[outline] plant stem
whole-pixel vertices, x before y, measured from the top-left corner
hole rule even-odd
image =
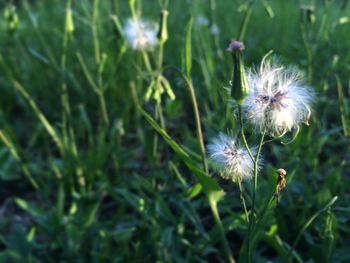
[[[100,53],[100,46],[99,42],[97,26],[97,22],[99,14],[98,12],[99,10],[99,6],[100,0],[94,0],[93,4],[92,23],[92,31],[94,48],[95,56],[95,60],[97,65],[99,65],[101,60]]]
[[[252,12],[252,7],[253,1],[252,1],[248,3],[248,6],[245,12],[243,20],[240,27],[239,34],[239,41],[244,41],[244,39],[246,34],[247,28],[251,18]]]
[[[244,145],[247,150],[250,157],[253,162],[254,162],[254,158],[252,154],[246,139],[243,126],[242,108],[240,105],[239,105],[238,104],[239,117],[240,127],[240,131],[241,137],[243,141]]]
[[[201,152],[204,171],[208,174],[208,165],[206,159],[204,142],[202,130],[201,125],[200,115],[199,112],[198,105],[193,85],[192,80],[188,79],[184,74],[183,76],[186,81],[187,85],[187,86],[190,92],[193,108],[195,117],[197,134],[199,144]]]
[[[0,130],[0,139],[8,149],[10,153],[21,166],[23,172],[26,177],[34,188],[35,190],[39,190],[40,188],[38,184],[34,178],[31,174],[27,166],[23,161],[19,154],[14,145],[10,140],[3,132],[4,131]]]
[[[235,261],[232,255],[231,250],[228,243],[226,238],[224,229],[220,218],[216,204],[212,203],[214,202],[209,202],[210,206],[214,219],[215,223],[219,229],[221,241],[223,246],[227,262],[231,263],[235,263]]]
[[[245,214],[247,222],[249,223],[249,217],[246,204],[245,198],[243,193],[242,184],[241,180],[239,178],[238,180],[238,184],[240,192],[240,199],[241,199]]]
[[[248,238],[248,262],[251,262],[252,260],[251,242],[252,236],[252,231],[254,230],[256,221],[255,218],[256,195],[257,185],[258,165],[259,156],[260,154],[266,132],[267,131],[263,131],[259,144],[257,152],[254,161],[254,176],[253,180],[254,180],[253,188],[252,207],[251,212],[251,216],[249,221]]]
[[[256,221],[257,221],[258,224],[263,219],[266,212],[271,203],[275,198],[275,194],[274,192],[270,198],[269,198],[268,202],[266,202],[265,206],[259,216]]]

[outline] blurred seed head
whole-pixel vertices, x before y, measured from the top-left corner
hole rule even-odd
[[[201,14],[197,15],[195,18],[195,22],[197,26],[201,27],[205,27],[209,25],[209,21],[207,17]]]
[[[139,18],[135,19],[129,19],[126,24],[124,28],[124,35],[127,42],[132,49],[137,50],[145,50],[143,51],[151,50],[158,44],[157,31],[156,27],[149,22],[144,21]]]
[[[228,136],[223,134],[219,134],[219,136],[213,139],[211,143],[207,145],[207,150],[209,157],[213,162],[217,171],[220,172],[221,176],[225,179],[239,179],[241,180],[253,178],[254,164],[247,151],[245,148],[240,146],[236,138]],[[251,150],[254,156],[256,152],[256,147],[252,147]],[[261,164],[261,160],[259,160],[259,164]]]
[[[299,72],[295,68],[291,67],[286,68],[270,60],[268,61],[263,61],[259,70],[249,70],[247,76],[248,84],[250,88],[250,92],[243,105],[243,110],[245,118],[254,125],[257,130],[262,131],[266,130],[273,136],[282,136],[293,129],[298,129],[303,122],[307,124],[311,113],[311,106],[313,99],[313,93],[301,80]]]
[[[216,35],[220,34],[220,30],[218,26],[219,25],[213,24],[212,25],[210,28],[210,32],[212,35]]]

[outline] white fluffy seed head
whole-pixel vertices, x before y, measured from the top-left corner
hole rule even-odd
[[[210,159],[214,164],[216,169],[221,175],[225,179],[235,179],[237,178],[241,180],[246,179],[251,179],[253,176],[254,168],[254,164],[252,160],[249,155],[248,151],[244,148],[240,146],[236,139],[236,138],[221,134],[219,136],[213,139],[211,143],[207,145],[207,151]],[[250,149],[254,156],[256,152],[256,146]],[[260,165],[260,159],[259,162]]]
[[[313,93],[301,80],[300,75],[296,69],[291,67],[287,68],[269,61],[262,63],[259,70],[249,70],[247,73],[247,79],[250,89],[250,93],[243,105],[243,111],[246,118],[260,131],[266,130],[273,136],[281,136],[293,129],[298,129],[301,123],[308,123],[311,111],[311,106],[313,99]]]
[[[139,19],[129,19],[126,24],[123,31],[126,40],[130,47],[135,50],[152,50],[154,46],[158,45],[157,31],[156,26],[154,26],[150,23],[142,20],[138,18]]]

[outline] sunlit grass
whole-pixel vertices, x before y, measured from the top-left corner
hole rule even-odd
[[[345,1],[230,1],[218,0],[196,1],[136,0],[133,8],[133,1],[120,0],[16,1],[1,4],[0,41],[0,180],[1,186],[0,219],[0,262],[226,262],[231,254],[237,262],[244,262],[247,249],[247,217],[241,203],[243,196],[249,209],[252,204],[253,182],[242,182],[242,194],[237,186],[220,179],[207,163],[204,146],[220,132],[235,130],[239,127],[227,89],[232,78],[231,56],[225,49],[232,38],[245,42],[244,60],[247,67],[256,66],[267,52],[273,50],[283,64],[298,67],[308,85],[315,90],[315,101],[309,126],[304,126],[294,141],[286,147],[277,142],[266,145],[262,153],[266,162],[259,175],[259,182],[256,193],[256,211],[264,214],[251,239],[254,257],[253,262],[286,262],[286,258],[299,262],[346,262],[350,261],[349,242],[349,199],[350,67],[350,4]],[[158,27],[162,10],[168,10],[167,39],[152,50],[138,51],[129,47],[123,36],[123,29],[130,17],[139,16]],[[278,180],[277,168],[283,168],[287,171],[286,188],[282,190],[279,203],[269,201]],[[255,132],[247,130],[248,139],[254,139]]]

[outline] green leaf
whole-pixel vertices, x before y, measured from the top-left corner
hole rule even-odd
[[[44,211],[41,210],[35,207],[34,207],[26,201],[22,199],[18,198],[16,198],[15,201],[18,206],[27,212],[32,216],[37,219],[43,216],[44,216]]]
[[[183,160],[186,165],[194,174],[196,178],[201,185],[204,192],[209,200],[210,203],[215,204],[225,195],[224,191],[220,187],[217,182],[217,181],[210,177],[190,158],[189,154],[184,151],[167,133],[167,132],[160,127],[149,114],[145,112],[142,108],[138,107],[141,113],[150,124],[163,138],[178,156]]]

